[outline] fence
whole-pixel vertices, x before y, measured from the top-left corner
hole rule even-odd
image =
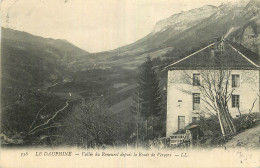
[[[170,137],[170,147],[175,147],[179,146],[183,144],[190,146],[191,142],[192,142],[192,138],[191,134],[189,130],[186,130],[186,133],[182,134],[175,134],[171,136]]]

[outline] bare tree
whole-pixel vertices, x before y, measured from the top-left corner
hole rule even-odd
[[[84,107],[80,104],[74,106],[72,110],[70,115],[63,121],[63,125],[65,125],[64,130],[62,130],[64,137],[63,142],[69,145],[76,145],[80,147],[87,148],[94,148],[105,145],[112,145],[115,140],[115,131],[118,131],[117,123],[111,114],[107,107],[107,106],[102,97],[92,97],[86,100]]]
[[[201,99],[206,105],[206,112],[212,114],[216,114],[218,117],[219,122],[221,130],[223,136],[232,135],[236,133],[236,129],[232,121],[232,118],[229,111],[228,104],[229,100],[231,99],[233,90],[231,86],[230,87],[230,82],[231,70],[229,70],[220,68],[218,69],[207,69],[199,70],[198,72],[200,75],[200,83],[196,85],[199,89],[202,96],[201,95]],[[185,83],[192,85],[193,85],[193,77],[186,71],[184,71],[184,76]],[[183,89],[184,88],[178,88],[182,91],[191,94],[191,91]]]

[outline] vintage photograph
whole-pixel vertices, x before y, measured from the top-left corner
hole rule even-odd
[[[1,149],[21,149],[40,148],[44,149],[73,148],[88,150],[126,149],[161,150],[194,150],[233,149],[260,150],[260,144],[260,77],[259,61],[260,45],[260,0],[157,0],[151,1],[109,0],[1,0]]]

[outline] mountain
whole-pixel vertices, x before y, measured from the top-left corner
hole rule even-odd
[[[127,69],[134,69],[143,62],[148,55],[154,58],[166,59],[170,57],[174,60],[180,59],[181,58],[195,50],[212,42],[215,37],[226,37],[227,40],[239,42],[258,54],[260,53],[259,42],[260,41],[259,36],[260,29],[259,28],[260,23],[259,18],[260,4],[258,0],[247,1],[243,0],[236,3],[229,3],[223,4],[217,7],[209,5],[172,15],[168,18],[158,21],[155,25],[152,32],[143,38],[133,43],[116,49],[111,51],[99,53],[95,53],[93,60],[99,63],[100,66],[112,66],[119,65]]]
[[[49,88],[61,83],[65,83],[72,80],[72,69],[71,65],[76,61],[88,55],[89,53],[64,40],[58,40],[36,36],[32,35],[28,33],[6,28],[2,28],[1,31],[1,101],[2,111],[7,114],[11,111],[15,113],[17,110],[22,109],[23,113],[27,113],[34,116],[34,112],[33,108],[29,110],[29,104],[36,108],[39,103],[46,102],[46,97],[51,97],[44,92]],[[31,100],[35,103],[31,103],[25,102]]]
[[[217,7],[209,5],[172,15],[168,18],[158,21],[155,25],[151,33],[134,43],[118,48],[114,50],[97,53],[89,53],[64,40],[58,40],[36,36],[23,32],[5,28],[2,28],[2,80],[3,86],[11,88],[14,87],[49,87],[61,80],[68,77],[71,72],[82,71],[86,71],[90,69],[105,69],[113,67],[118,67],[130,70],[133,70],[143,62],[148,55],[154,58],[160,58],[161,61],[166,60],[165,64],[161,64],[162,67],[185,56],[190,53],[212,42],[215,37],[224,37],[229,40],[239,42],[256,53],[260,53],[259,42],[260,42],[259,35],[260,30],[259,27],[260,22],[259,15],[260,4],[258,0],[249,0],[232,3],[223,4]]]
[[[100,96],[106,103],[111,114],[117,114],[117,112],[123,112],[119,114],[121,127],[129,128],[126,123],[133,120],[133,115],[129,112],[128,108],[131,102],[131,95],[135,86],[135,72],[124,69],[120,67],[114,67],[110,69],[95,69],[95,63],[91,61],[93,55],[83,50],[64,40],[55,40],[32,35],[28,33],[10,29],[2,28],[1,51],[1,100],[0,104],[1,108],[1,132],[10,137],[22,136],[29,131],[32,125],[36,126],[46,122],[56,115],[57,110],[62,109],[55,119],[51,120],[50,125],[56,122],[59,123],[69,114],[71,114],[73,108],[80,102],[78,100],[68,103],[68,99],[78,99],[85,98],[87,103],[91,98],[95,99]],[[38,133],[29,138],[30,141],[36,139],[37,143],[41,136],[45,134],[45,132]],[[122,103],[121,101],[127,99],[124,103],[127,107],[118,108]],[[118,135],[127,137],[125,132]],[[79,65],[83,62],[82,66]]]
[[[1,31],[1,106],[1,131],[12,135],[17,134],[13,132],[27,132],[30,125],[38,114],[36,113],[43,107],[45,107],[44,116],[52,116],[57,109],[64,106],[64,100],[54,94],[47,89],[61,83],[67,83],[72,80],[72,74],[70,65],[76,60],[89,54],[89,53],[64,40],[56,40],[32,35],[28,33],[6,28],[2,28]],[[41,120],[41,122],[46,120],[46,118]]]
[[[8,28],[2,28],[2,32],[1,36],[2,40],[1,46],[2,68],[2,86],[10,88],[15,87],[15,88],[19,87],[23,88],[38,87],[42,86],[47,87],[51,85],[57,81],[62,79],[64,74],[68,71],[70,63],[76,60],[85,55],[88,55],[89,53],[77,47],[70,43],[65,40],[56,40],[48,38],[44,38],[37,36],[32,35],[28,33],[10,29]]]
[[[256,0],[254,1],[250,1],[243,10],[243,14],[244,13],[250,16],[244,26],[240,28],[240,29],[235,36],[234,34],[233,40],[236,41],[237,41],[244,45],[245,47],[249,48],[256,53],[258,53],[259,56],[260,54],[260,35],[259,37],[260,31],[260,16],[259,18],[260,12],[260,2]]]
[[[183,12],[176,14],[173,15],[168,18],[165,19],[157,22],[153,29],[152,33],[154,33],[166,30],[166,29],[170,28],[176,31],[178,30],[182,31],[187,29],[199,23],[199,22],[213,14],[213,13],[217,11],[217,7],[209,5],[199,8],[193,9],[186,12]]]
[[[144,62],[147,56],[155,58],[155,66],[160,68],[159,74],[161,86],[165,86],[167,81],[166,74],[163,68],[175,61],[180,59],[193,52],[206,46],[214,41],[216,37],[224,37],[228,40],[237,42],[242,44],[256,53],[260,54],[259,41],[260,43],[259,34],[259,15],[260,3],[256,0],[235,2],[223,4],[217,7],[209,5],[172,15],[168,18],[158,21],[151,32],[143,38],[131,44],[109,51],[89,54],[87,57],[83,57],[80,62],[75,63],[74,66],[79,69],[86,70],[86,67],[96,69],[100,68],[109,70],[112,69],[113,74],[109,75],[110,79],[111,80],[120,84],[127,84],[126,86],[122,86],[121,90],[127,90],[127,92],[117,96],[117,91],[113,91],[113,95],[110,97],[120,97],[119,102],[113,101],[111,108],[114,114],[121,114],[122,111],[127,111],[131,103],[131,91],[132,93],[136,85],[132,82],[137,79],[134,75],[130,76],[130,75],[140,64]],[[118,81],[114,76],[124,76],[125,74],[131,82],[122,80]],[[112,84],[117,85],[117,83]]]
[[[49,97],[55,97],[54,100],[64,99],[69,92],[73,95],[79,95],[87,97],[93,94],[106,96],[109,106],[113,106],[122,100],[127,99],[131,102],[129,98],[135,87],[135,71],[131,71],[121,68],[120,66],[102,70],[102,69],[95,67],[94,56],[96,55],[85,51],[64,40],[46,38],[35,36],[25,32],[10,29],[6,28],[2,28],[1,51],[1,104],[6,114],[10,112],[14,113],[21,108],[22,113],[27,113],[33,117],[36,110],[32,109],[28,110],[31,105],[36,109],[38,105],[42,106],[45,103],[49,101]]]

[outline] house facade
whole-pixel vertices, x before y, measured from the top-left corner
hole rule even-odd
[[[168,71],[167,94],[167,112],[166,135],[168,137],[172,135],[177,131],[184,128],[189,124],[198,120],[200,115],[208,116],[213,113],[216,113],[208,102],[207,96],[203,90],[204,87],[208,92],[210,87],[206,87],[206,82],[209,81],[209,76],[211,77],[210,81],[212,81],[214,75],[218,75],[222,73],[226,74],[224,84],[227,84],[227,92],[231,94],[229,96],[228,107],[229,111],[232,117],[236,117],[241,114],[245,114],[251,112],[260,112],[259,89],[259,56],[241,45],[233,42],[229,42],[222,40],[211,44],[201,49],[166,67]]]

